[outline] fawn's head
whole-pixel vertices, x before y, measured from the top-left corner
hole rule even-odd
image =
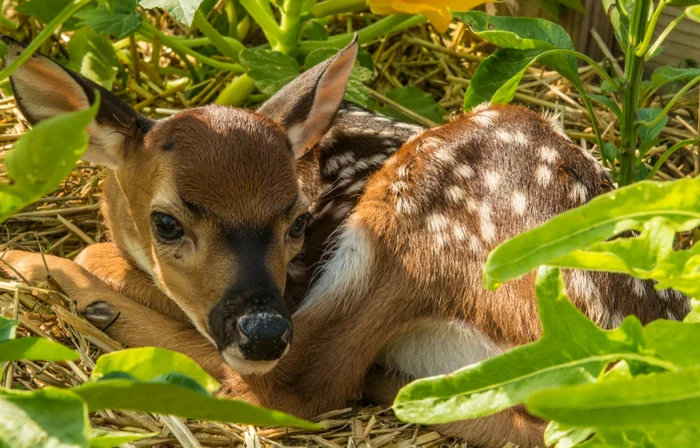
[[[32,124],[62,113],[87,108],[95,99],[95,90],[100,90],[101,102],[98,115],[88,128],[90,143],[83,159],[106,166],[114,171],[106,196],[105,211],[115,244],[144,271],[181,308],[201,333],[215,343],[228,364],[241,373],[261,373],[271,369],[292,342],[291,318],[283,300],[287,264],[301,250],[308,213],[308,203],[300,188],[294,163],[328,131],[340,105],[357,51],[356,41],[333,57],[303,74],[268,101],[256,112],[213,105],[189,110],[156,122],[139,114],[119,98],[85,78],[38,54],[31,57],[10,79],[19,108]],[[9,49],[4,64],[10,64],[25,47],[10,38],[3,38]]]

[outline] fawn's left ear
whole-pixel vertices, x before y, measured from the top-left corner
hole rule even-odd
[[[117,96],[81,75],[65,68],[39,53],[35,53],[11,75],[10,80],[17,105],[29,122],[33,124],[60,114],[88,108],[95,101],[95,91],[99,90],[101,99],[98,113],[94,121],[86,127],[90,137],[90,143],[83,159],[115,169],[123,157],[127,138],[141,138],[152,127],[152,121],[137,112]],[[9,48],[3,60],[5,66],[9,65],[25,50],[25,46],[7,36],[2,36],[2,40]]]
[[[258,111],[279,122],[286,130],[296,158],[300,157],[316,144],[329,130],[340,107],[358,51],[357,35],[351,43],[334,56],[308,70],[288,84],[262,105]]]

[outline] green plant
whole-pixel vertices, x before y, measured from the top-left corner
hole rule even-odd
[[[512,100],[517,86],[528,67],[537,62],[557,71],[568,80],[577,91],[589,114],[595,139],[602,156],[620,186],[627,185],[641,179],[652,178],[665,159],[676,150],[698,143],[697,138],[684,140],[673,145],[663,154],[652,171],[648,171],[643,163],[647,153],[653,146],[663,143],[658,137],[666,122],[668,113],[690,88],[700,83],[700,72],[696,69],[678,69],[663,67],[657,68],[651,82],[642,82],[644,64],[658,54],[666,37],[684,18],[697,21],[700,9],[696,0],[662,0],[656,3],[649,0],[603,0],[612,22],[616,37],[625,55],[624,70],[620,70],[611,75],[599,64],[575,50],[571,39],[561,27],[547,20],[509,17],[492,17],[480,12],[455,13],[456,18],[468,25],[474,33],[502,48],[481,63],[476,71],[465,96],[465,110],[469,109],[484,101],[506,103]],[[599,102],[615,114],[620,130],[620,142],[603,141],[591,100]],[[603,94],[589,94],[579,78],[576,58],[593,66],[603,81],[601,88]],[[667,6],[685,6],[684,12],[671,22],[655,41],[651,42],[659,16]],[[671,82],[684,84],[664,107],[648,107],[657,91]]]
[[[568,446],[696,446],[700,436],[697,417],[700,404],[696,391],[700,373],[700,352],[696,341],[700,340],[699,314],[694,310],[681,322],[658,320],[643,327],[635,316],[627,317],[616,330],[602,330],[585,317],[566,297],[559,268],[573,268],[627,273],[633,277],[656,280],[658,289],[674,288],[692,297],[700,297],[700,248],[696,245],[686,250],[673,250],[676,233],[690,231],[700,225],[700,208],[696,200],[700,192],[700,179],[663,183],[646,181],[625,187],[594,199],[587,204],[556,217],[544,224],[503,243],[490,254],[484,269],[484,285],[491,290],[544,264],[537,274],[536,288],[543,333],[540,341],[514,349],[502,355],[462,369],[452,375],[419,380],[405,387],[398,395],[394,407],[399,417],[410,422],[437,423],[488,415],[519,404],[525,404],[529,412],[552,421],[545,432],[547,445]],[[607,239],[630,230],[639,232],[636,237]]]
[[[0,389],[0,446],[14,447],[27,446],[48,446],[64,448],[91,447],[109,447],[153,436],[153,434],[96,431],[90,428],[88,413],[106,409],[121,409],[174,415],[184,417],[261,425],[279,425],[316,428],[313,424],[276,411],[261,409],[241,401],[214,398],[210,394],[221,386],[195,363],[184,355],[158,348],[139,348],[110,353],[99,358],[88,381],[81,385],[66,390],[50,387],[35,391]],[[18,321],[0,316],[0,362],[31,360],[73,361],[80,357],[77,353],[59,344],[40,338],[23,337],[15,339]]]

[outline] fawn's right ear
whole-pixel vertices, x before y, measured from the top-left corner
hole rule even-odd
[[[100,107],[95,120],[86,128],[90,138],[90,144],[82,159],[115,169],[123,157],[128,139],[142,139],[144,134],[152,127],[152,121],[142,116],[122,100],[110,92],[79,74],[64,68],[43,55],[35,53],[10,77],[13,92],[18,106],[28,121],[33,124],[60,114],[88,108],[95,98],[95,90],[99,90],[101,99]],[[2,40],[9,48],[3,60],[4,66],[11,64],[26,47],[8,36],[2,36]]]

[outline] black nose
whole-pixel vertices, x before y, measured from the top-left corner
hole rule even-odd
[[[242,316],[238,321],[238,328],[242,336],[239,346],[246,359],[253,360],[275,360],[281,357],[291,340],[292,331],[290,322],[279,314],[267,313],[255,313]]]

